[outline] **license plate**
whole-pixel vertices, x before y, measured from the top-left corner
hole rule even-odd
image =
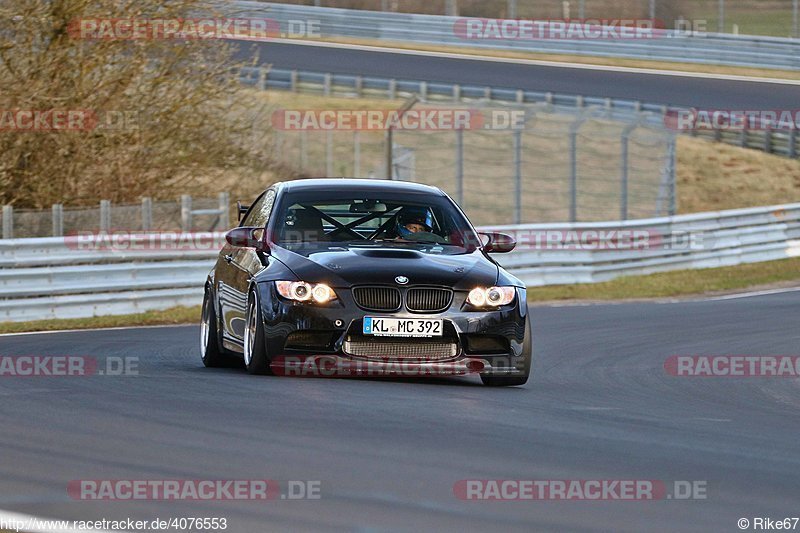
[[[412,318],[408,319],[386,318],[365,317],[363,323],[363,335],[386,336],[413,337],[427,337],[442,336],[443,326],[443,320],[437,319],[420,319]]]

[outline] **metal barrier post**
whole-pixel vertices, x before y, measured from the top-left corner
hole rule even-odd
[[[332,74],[328,73],[327,72],[324,76],[323,91],[324,96],[330,96],[330,95],[332,91]]]
[[[2,235],[2,239],[14,239],[13,206],[9,205],[4,205],[2,209],[3,230]]]

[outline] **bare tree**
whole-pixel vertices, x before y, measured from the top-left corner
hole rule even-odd
[[[210,7],[200,0],[29,0],[23,2],[0,0],[0,173],[0,204],[11,203],[21,207],[43,207],[55,202],[75,204],[95,202],[97,198],[108,198],[116,202],[136,200],[139,196],[172,197],[176,189],[191,185],[194,175],[262,163],[241,140],[253,136],[246,100],[238,95],[242,89],[235,78],[230,46],[220,39],[170,39],[153,36],[140,39],[90,38],[75,29],[88,19],[182,20],[212,14]],[[55,131],[51,128],[21,130],[13,121],[20,111],[85,110],[92,123],[81,128]]]

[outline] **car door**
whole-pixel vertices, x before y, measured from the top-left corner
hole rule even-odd
[[[223,340],[240,347],[242,346],[246,315],[247,293],[251,277],[263,268],[262,259],[254,249],[237,247],[226,243],[217,262],[217,274],[216,278],[223,329]],[[240,223],[239,227],[257,227],[266,228],[276,198],[276,190],[271,188],[259,197],[249,210]]]

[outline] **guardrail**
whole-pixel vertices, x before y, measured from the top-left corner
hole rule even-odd
[[[240,71],[239,78],[242,83],[262,89],[273,89],[320,94],[326,96],[371,97],[395,99],[416,95],[424,101],[453,102],[471,102],[478,101],[501,104],[540,104],[585,109],[595,108],[603,111],[609,120],[637,121],[665,127],[665,116],[688,111],[682,108],[652,104],[639,101],[521,90],[510,88],[454,84],[416,80],[395,79],[258,67],[246,67]],[[750,130],[745,128],[738,131],[707,130],[703,129],[682,132],[697,137],[792,158],[800,157],[800,137],[794,128],[787,130],[776,129]]]
[[[800,203],[629,221],[571,224],[534,224],[491,227],[492,230],[509,232],[517,236],[518,246],[514,252],[496,258],[530,286],[601,282],[621,276],[673,270],[707,268],[773,260],[800,256]],[[202,298],[202,287],[223,239],[222,233],[139,235],[113,243],[106,236],[95,239],[59,238],[0,240],[0,322],[132,313],[181,305],[198,305]],[[144,251],[132,242],[149,242]],[[191,242],[191,248],[179,244]]]
[[[793,70],[800,70],[800,39],[723,34],[719,33],[695,34],[672,30],[661,30],[655,37],[647,39],[585,39],[581,40],[557,39],[483,39],[467,38],[455,29],[457,23],[464,23],[464,18],[447,16],[381,12],[246,1],[236,1],[236,10],[246,16],[268,17],[281,23],[283,29],[292,21],[314,21],[319,24],[320,38],[340,37],[372,40],[547,53],[626,58]]]

